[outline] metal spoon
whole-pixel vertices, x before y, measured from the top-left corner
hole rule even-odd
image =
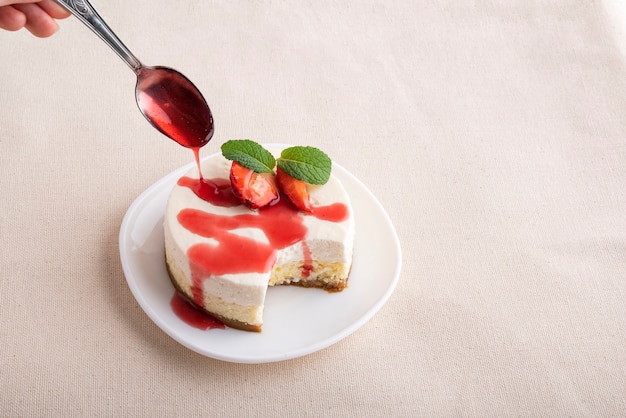
[[[114,33],[87,0],[55,0],[81,21],[96,34],[121,57],[136,75],[137,79],[135,94],[138,107],[147,120],[156,128],[170,138],[182,145],[196,151],[211,140],[214,131],[213,118],[207,103],[198,89],[189,79],[174,69],[160,66],[150,67],[142,64]]]

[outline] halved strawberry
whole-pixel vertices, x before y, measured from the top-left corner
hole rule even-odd
[[[247,168],[233,160],[230,171],[230,179],[232,188],[235,195],[247,206],[253,209],[256,209],[273,204],[279,199],[279,194],[273,173],[257,173],[252,170]]]
[[[276,179],[280,188],[285,195],[298,209],[308,213],[311,213],[313,209],[309,196],[307,188],[307,184],[303,181],[294,178],[289,175],[277,167]]]

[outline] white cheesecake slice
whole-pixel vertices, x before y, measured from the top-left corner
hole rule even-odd
[[[202,162],[201,169],[205,185],[217,185],[216,193],[220,194],[220,199],[205,198],[206,191],[195,193],[194,188],[200,184],[198,169],[194,166],[173,188],[168,201],[164,222],[166,263],[172,283],[186,299],[231,327],[244,330],[260,332],[263,322],[263,311],[266,292],[269,286],[290,284],[324,289],[331,292],[343,290],[347,285],[351,267],[354,236],[354,219],[349,198],[341,183],[332,175],[327,183],[321,186],[307,185],[315,209],[311,215],[300,212],[283,197],[276,205],[258,210],[251,210],[234,199],[228,185],[230,162],[218,153]]]

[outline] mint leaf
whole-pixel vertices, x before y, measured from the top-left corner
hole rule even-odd
[[[326,183],[330,177],[332,162],[330,158],[322,151],[316,148],[308,146],[294,146],[283,150],[280,157],[277,161],[278,166],[286,173],[295,178],[311,184],[321,185]]]
[[[236,161],[245,167],[259,173],[272,173],[276,163],[274,156],[260,145],[252,140],[243,139],[237,140],[230,140],[224,143],[221,147],[222,154],[226,159]]]

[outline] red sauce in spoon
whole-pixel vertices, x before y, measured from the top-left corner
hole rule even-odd
[[[138,106],[148,121],[161,132],[184,147],[191,148],[194,152],[196,163],[200,172],[199,155],[199,149],[208,143],[214,134],[214,126],[212,114],[203,96],[193,83],[181,73],[166,67],[143,67],[137,71],[136,99]]]

